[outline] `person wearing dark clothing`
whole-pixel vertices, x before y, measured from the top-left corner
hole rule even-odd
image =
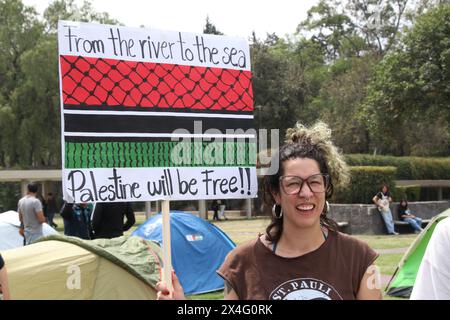
[[[415,233],[419,233],[423,231],[422,224],[422,219],[413,215],[408,207],[408,202],[404,199],[402,199],[398,206],[398,215],[400,219],[406,222],[411,225],[412,228],[414,229]]]
[[[56,201],[52,193],[48,193],[44,203],[44,215],[47,219],[47,223],[54,228],[57,228],[57,224],[53,222],[54,216],[57,211]]]
[[[219,204],[217,200],[213,200],[211,207],[211,209],[212,209],[214,213],[213,216],[213,220],[220,220],[218,214],[219,208]]]
[[[101,238],[105,238],[109,239],[122,236],[124,232],[130,229],[135,224],[135,215],[130,203],[126,202],[112,202],[108,203],[97,203],[94,212],[92,220],[93,236],[96,239]],[[124,217],[126,217],[126,221],[124,224]]]
[[[64,225],[64,234],[68,236],[73,236],[78,237],[84,239],[91,239],[91,233],[90,224],[92,211],[86,203],[74,204],[69,203],[65,203],[62,208],[61,215],[63,217]]]
[[[230,251],[220,268],[215,272],[224,279],[224,300],[341,300],[346,299],[373,300],[382,298],[380,274],[374,263],[379,254],[361,240],[339,232],[337,223],[330,218],[327,200],[332,198],[334,190],[345,187],[350,179],[350,172],[344,161],[343,156],[332,142],[330,129],[326,124],[319,122],[310,129],[299,123],[293,128],[287,128],[285,144],[273,153],[271,164],[278,164],[277,171],[264,177],[263,187],[265,204],[272,209],[272,220],[264,233]],[[157,300],[186,299],[182,285],[173,270],[171,284],[164,278],[156,284]]]

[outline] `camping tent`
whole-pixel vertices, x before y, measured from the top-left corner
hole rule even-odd
[[[388,295],[399,297],[409,298],[411,294],[420,264],[424,255],[425,250],[438,222],[450,216],[450,209],[447,210],[433,218],[421,234],[416,238],[402,258],[391,280],[386,289]]]
[[[146,241],[142,238],[125,236],[112,239],[84,240],[77,238],[58,235],[42,238],[32,244],[24,247],[8,250],[2,253],[8,273],[10,293],[12,299],[25,299],[30,300],[39,299],[88,300],[151,299],[156,299],[156,292],[154,288],[159,278],[160,268],[160,249],[157,244]]]
[[[19,214],[15,211],[8,211],[0,214],[0,252],[10,249],[19,247],[23,246],[23,237],[19,233],[20,222],[19,218]],[[49,235],[56,234],[59,233],[47,224],[47,223],[43,223],[43,231],[44,235]]]
[[[170,211],[171,252],[173,267],[186,294],[197,294],[219,290],[224,288],[224,281],[216,272],[223,262],[226,256],[235,246],[232,240],[222,231],[214,225],[190,213],[178,211]],[[155,241],[162,245],[162,216],[159,214],[152,217],[133,232],[133,235],[139,236],[145,239]]]

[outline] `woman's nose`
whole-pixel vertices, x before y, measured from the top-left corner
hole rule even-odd
[[[313,195],[313,193],[311,189],[305,179],[300,187],[299,195],[300,197],[309,198]]]

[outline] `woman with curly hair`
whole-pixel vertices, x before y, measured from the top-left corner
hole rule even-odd
[[[274,157],[278,157],[280,166],[276,174],[265,177],[264,185],[265,195],[264,203],[272,208],[272,220],[264,234],[236,248],[227,256],[218,273],[225,281],[225,299],[257,300],[368,299],[381,299],[378,269],[373,264],[378,255],[364,242],[339,232],[336,223],[327,217],[328,207],[327,199],[332,196],[334,188],[341,187],[347,184],[349,180],[348,170],[342,156],[331,140],[331,132],[325,123],[320,122],[309,128],[298,123],[295,127],[287,130],[285,143]],[[164,283],[160,282],[157,287],[159,299],[173,298],[178,299],[184,298],[182,289],[175,275],[173,279],[174,292],[172,297]]]

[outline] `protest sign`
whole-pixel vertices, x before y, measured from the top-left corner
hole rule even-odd
[[[95,202],[245,198],[255,197],[257,190],[256,165],[256,132],[253,128],[253,94],[251,80],[249,47],[245,39],[231,37],[64,21],[60,21],[58,26],[61,102],[63,177],[64,199],[73,202]]]

